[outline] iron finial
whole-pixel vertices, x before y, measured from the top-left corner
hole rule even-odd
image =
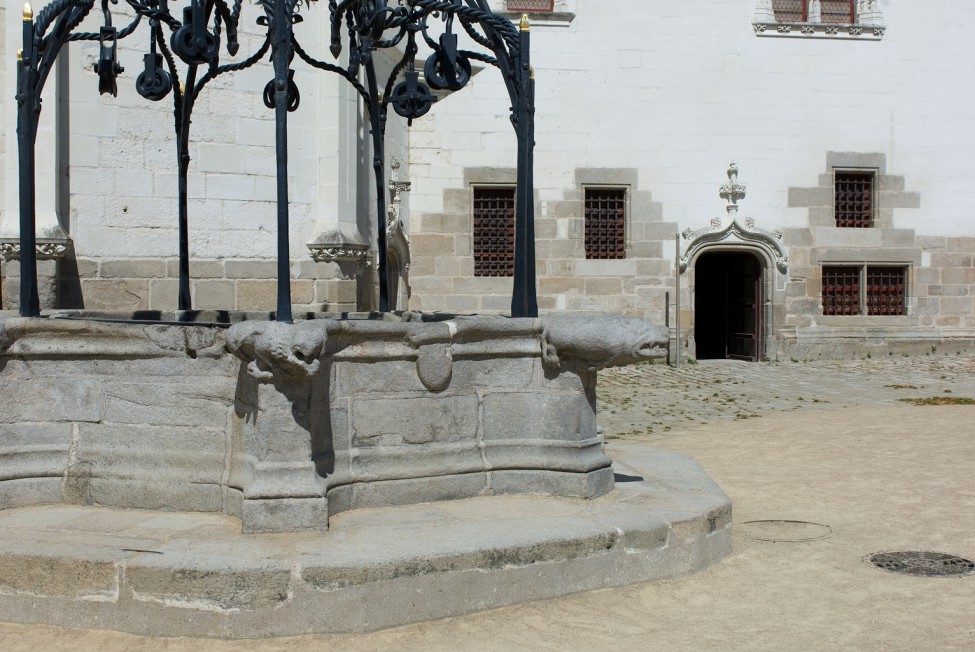
[[[523,14],[522,15],[520,23],[520,31],[530,31],[530,22],[529,17],[527,13]]]
[[[33,11],[31,6],[29,2],[25,3],[23,11],[23,22],[31,22],[33,19]]]
[[[23,49],[21,48],[22,49],[18,49],[17,56],[17,61],[21,63],[23,62]]]

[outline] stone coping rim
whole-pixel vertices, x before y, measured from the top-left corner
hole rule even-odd
[[[84,321],[146,325],[198,326],[220,328],[228,328],[237,323],[252,321],[275,321],[275,311],[199,310],[176,311],[142,310],[129,312],[115,311],[54,310],[41,312],[41,319]],[[423,313],[411,311],[400,311],[387,313],[363,311],[359,312],[303,312],[295,315],[294,322],[321,320],[350,321],[384,321],[410,323],[421,322],[438,322],[461,318],[488,318],[511,319],[504,315],[490,315],[435,313]],[[1,311],[0,317],[20,317],[15,311]]]
[[[145,325],[206,326],[220,328],[227,328],[237,323],[252,321],[275,321],[275,311],[203,310],[171,311],[152,310],[120,311],[74,310],[58,309],[42,311],[39,319],[74,321],[88,321]],[[374,311],[340,312],[308,312],[294,314],[294,322],[321,320],[350,321],[380,321],[410,323],[435,323],[460,319],[505,320],[536,318],[516,318],[509,315],[496,313],[459,313],[407,311],[397,311],[385,313]],[[537,318],[564,317],[587,317],[592,318],[621,317],[625,316],[617,313],[592,313],[569,311],[541,312]],[[0,310],[0,321],[15,318],[22,318],[17,310]]]

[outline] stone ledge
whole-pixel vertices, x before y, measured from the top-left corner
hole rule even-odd
[[[882,39],[887,29],[882,25],[811,23],[755,22],[752,27],[756,35],[762,37],[784,37],[816,39],[878,41]]]
[[[731,548],[731,507],[727,497],[692,459],[621,441],[610,446],[626,479],[611,494],[594,501],[533,497],[491,497],[347,513],[334,519],[329,532],[276,535],[241,535],[234,519],[225,516],[66,506],[45,506],[0,511],[0,609],[8,621],[113,629],[154,636],[264,637],[333,632],[368,631],[601,588],[670,577],[702,569],[726,555]]]

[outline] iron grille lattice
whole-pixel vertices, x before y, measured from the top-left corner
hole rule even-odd
[[[776,21],[781,22],[805,22],[807,18],[807,4],[806,0],[773,0],[773,9]]]
[[[872,200],[874,175],[870,173],[854,172],[835,172],[835,192],[834,213],[837,227],[867,228],[873,225],[873,205]]]
[[[855,22],[855,0],[820,0],[820,22],[835,24],[851,24]],[[793,23],[807,22],[809,18],[809,0],[773,0],[773,9],[776,21],[780,22]]]
[[[600,189],[588,188],[585,194],[585,250],[587,259],[625,259],[625,215],[626,189]]]
[[[904,315],[906,302],[906,269],[902,267],[868,267],[867,272],[866,295],[867,315]]]
[[[835,24],[853,24],[855,21],[855,0],[821,0],[821,22]]]
[[[508,0],[505,7],[509,11],[520,11],[541,13],[542,12],[554,12],[554,0]]]
[[[823,315],[856,315],[860,313],[860,269],[856,267],[824,267],[822,271],[822,291]]]
[[[481,277],[509,277],[514,275],[515,239],[514,223],[515,215],[515,188],[475,188],[473,206],[473,239],[474,275]]]
[[[878,553],[870,556],[869,561],[880,569],[914,576],[929,577],[946,577],[975,574],[975,561],[945,553],[929,551],[904,551],[896,552]]]

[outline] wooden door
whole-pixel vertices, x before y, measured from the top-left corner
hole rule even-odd
[[[751,256],[740,256],[740,272],[726,276],[727,288],[727,323],[726,357],[741,360],[758,361],[760,354],[761,290],[761,274]]]

